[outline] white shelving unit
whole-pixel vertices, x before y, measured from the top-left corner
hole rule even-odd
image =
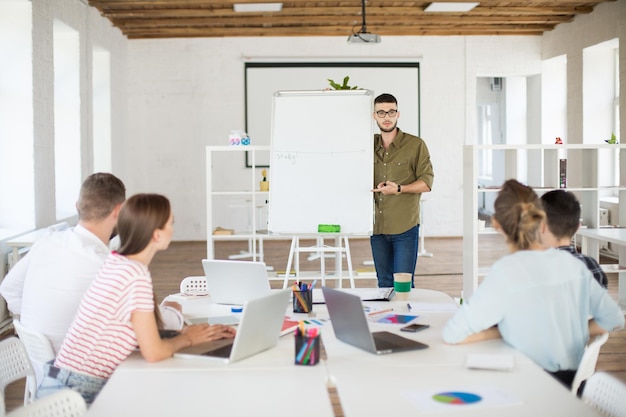
[[[323,246],[323,239],[331,236],[320,234],[295,236],[289,235],[272,235],[258,231],[260,227],[266,228],[266,219],[260,219],[256,208],[267,201],[269,197],[269,191],[260,191],[259,186],[260,178],[257,171],[258,152],[270,152],[270,146],[206,146],[206,197],[207,219],[207,259],[215,259],[215,241],[248,241],[248,252],[241,254],[231,255],[230,259],[241,258],[249,258],[254,261],[263,261],[263,241],[269,239],[293,240],[286,271],[291,271],[292,260],[295,259],[295,277],[300,277],[297,255],[301,252],[308,252],[319,255],[321,259],[321,276],[323,281],[326,276],[323,256],[327,253],[334,253],[336,268],[334,275],[328,275],[332,279],[338,279],[341,285],[343,278],[341,264],[341,257],[345,254],[348,259],[348,276],[354,288],[354,278],[350,256],[348,237],[344,235],[332,235],[335,240],[335,247]],[[249,151],[250,171],[250,182],[245,188],[225,191],[215,187],[215,182],[229,173],[214,172],[214,161],[225,152],[242,152]],[[216,226],[213,217],[216,198],[242,197],[250,217],[248,231],[236,231],[231,235],[213,235],[213,231]],[[299,246],[299,239],[317,239],[319,245],[312,248]],[[271,275],[270,279],[287,281],[292,275],[280,276]]]
[[[566,190],[574,192],[581,201],[583,226],[593,229],[599,228],[600,220],[599,200],[604,194],[611,193],[618,195],[619,201],[626,201],[626,145],[593,144],[551,145],[530,144],[528,145],[464,145],[464,178],[463,193],[464,197],[463,266],[463,289],[465,298],[469,298],[478,285],[479,270],[478,265],[478,238],[479,234],[494,233],[493,229],[478,230],[478,216],[479,202],[486,198],[494,199],[500,189],[492,187],[479,188],[479,165],[494,160],[490,157],[496,152],[503,153],[503,173],[505,179],[514,178],[529,185],[539,194],[559,188],[559,159],[567,159],[567,179]],[[608,186],[603,184],[607,182],[608,168],[600,166],[600,155],[607,155],[615,161],[619,158],[619,179]],[[619,209],[619,219],[613,219],[612,224],[626,226],[626,204],[620,204]]]
[[[259,191],[259,178],[256,170],[258,152],[266,152],[270,151],[270,146],[206,146],[206,198],[207,220],[207,259],[215,259],[214,241],[225,240],[247,240],[249,244],[249,253],[245,255],[254,261],[258,260],[263,261],[263,240],[268,235],[257,232],[262,223],[258,217],[257,206],[268,199],[268,191]],[[214,178],[218,177],[213,171],[213,159],[225,152],[235,152],[242,153],[242,160],[244,151],[249,151],[249,159],[251,167],[249,171],[250,181],[246,189],[222,191],[214,189]],[[213,231],[216,226],[213,221],[214,198],[234,196],[241,197],[249,202],[250,230],[245,232],[237,231],[231,235],[213,235]]]

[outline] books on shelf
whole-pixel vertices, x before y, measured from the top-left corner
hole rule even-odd
[[[216,227],[213,231],[213,235],[233,235],[234,233],[234,229],[228,229],[220,227]]]

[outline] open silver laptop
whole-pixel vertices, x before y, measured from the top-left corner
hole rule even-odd
[[[228,304],[243,305],[247,300],[261,296],[269,293],[271,289],[267,275],[266,267],[265,263],[261,262],[222,260],[210,260],[204,259],[202,262],[207,282],[207,286],[212,302],[223,304]]]
[[[370,332],[367,320],[360,296],[326,287],[322,287],[324,297],[335,336],[340,340],[346,343],[375,354],[383,354],[428,348],[427,345],[418,342],[387,331]]]
[[[242,316],[234,339],[215,341],[183,349],[173,355],[174,357],[185,358],[199,358],[216,359],[230,363],[238,361],[266,350],[276,345],[280,337],[281,330],[291,293],[290,289],[272,291],[267,295],[249,300],[244,304]]]

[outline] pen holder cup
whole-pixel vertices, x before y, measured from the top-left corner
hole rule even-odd
[[[293,313],[311,313],[313,305],[312,300],[312,290],[293,290]]]
[[[313,336],[303,336],[299,331],[295,331],[295,365],[301,365],[312,366],[317,364],[319,362],[320,354],[320,334]]]

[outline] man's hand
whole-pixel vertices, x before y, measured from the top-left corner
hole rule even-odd
[[[373,192],[379,192],[383,194],[384,195],[391,195],[398,194],[398,184],[392,181],[385,181],[387,182],[382,182],[378,184],[377,188],[370,190]]]

